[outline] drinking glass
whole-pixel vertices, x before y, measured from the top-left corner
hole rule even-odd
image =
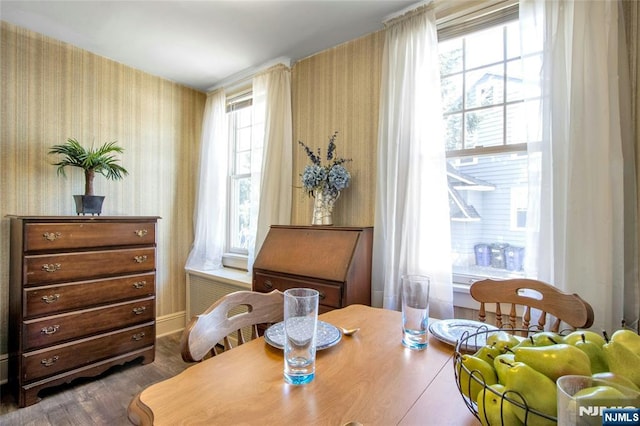
[[[414,350],[422,350],[426,348],[428,344],[429,297],[430,283],[430,278],[425,276],[417,275],[405,275],[401,277],[402,315],[403,334],[402,341],[403,345]]]
[[[318,314],[319,294],[317,290],[302,288],[293,288],[284,291],[284,315],[285,333],[284,356],[284,377],[286,382],[295,385],[300,385],[309,383],[314,379],[315,373],[316,343],[317,318]]]

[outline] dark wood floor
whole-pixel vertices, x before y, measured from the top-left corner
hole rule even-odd
[[[42,400],[34,405],[19,409],[13,396],[7,392],[6,385],[0,388],[0,425],[40,426],[55,425],[107,425],[111,426],[130,425],[127,416],[127,407],[133,396],[152,384],[173,376],[182,371],[190,365],[182,361],[179,348],[180,333],[157,339],[155,362],[143,366],[140,361],[133,361],[122,366],[114,367],[99,377],[91,379],[78,379],[71,384],[43,390],[40,394]]]

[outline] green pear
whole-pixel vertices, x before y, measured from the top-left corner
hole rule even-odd
[[[577,399],[614,399],[618,400],[623,399],[627,399],[627,396],[619,390],[613,387],[604,385],[596,386],[581,389],[572,396]]]
[[[501,350],[494,346],[485,345],[478,350],[474,355],[475,356],[483,360],[492,365],[496,357],[501,354]]]
[[[524,424],[518,418],[513,411],[513,404],[503,397],[505,390],[504,385],[499,384],[495,384],[484,388],[479,392],[477,400],[478,414],[481,422],[483,426],[500,425],[506,425],[519,426]],[[491,392],[492,389],[495,393]]]
[[[551,380],[556,381],[558,377],[571,374],[576,375],[591,375],[591,362],[588,356],[581,350],[571,345],[562,343],[549,346],[516,348],[514,351],[516,362],[523,362],[551,379]]]
[[[539,412],[552,417],[557,417],[557,395],[556,384],[548,377],[522,362],[515,362],[509,366],[509,368],[506,373],[504,386],[505,385],[506,392],[516,392],[524,398],[527,406]],[[545,418],[530,411],[527,413],[524,409],[514,405],[513,410],[519,420],[524,423],[526,418],[526,424],[530,426],[537,426],[556,425],[556,422]]]
[[[513,335],[505,331],[498,331],[487,334],[486,345],[494,347],[499,349],[503,354],[508,346],[510,348],[515,346],[520,343],[520,340]]]
[[[580,340],[576,340],[573,335],[571,339],[565,338],[565,342],[574,346],[582,351],[588,356],[590,360],[592,373],[609,372],[608,362],[606,361],[602,347],[599,343],[593,340],[587,340],[585,332],[580,332]],[[605,341],[601,338],[603,343]],[[599,337],[601,336],[595,334]]]
[[[456,368],[461,392],[472,400],[475,401],[480,390],[484,387],[482,381],[486,385],[497,384],[497,377],[492,365],[479,358],[472,355],[462,355],[461,362],[456,364]],[[465,368],[461,368],[463,364]]]
[[[640,387],[640,357],[633,352],[627,347],[616,341],[610,341],[603,346],[603,349],[610,371],[627,378],[636,385]]]
[[[619,374],[614,373],[609,371],[603,372],[593,374],[592,378],[600,380],[604,380],[625,387],[632,389],[632,390],[640,392],[640,387],[636,386],[635,384],[625,377]]]
[[[637,355],[640,356],[640,335],[633,331],[628,329],[621,329],[614,332],[609,340],[620,343],[625,346]]]
[[[534,346],[548,346],[563,343],[564,339],[563,336],[559,335],[558,333],[546,331],[542,331],[534,334],[531,337]]]
[[[493,363],[493,365],[497,375],[499,383],[504,384],[505,380],[506,372],[511,364],[515,363],[515,355],[512,353],[501,354],[501,355],[497,356]]]
[[[584,340],[593,342],[602,347],[606,342],[602,335],[592,331],[588,330],[576,330],[564,336],[564,343],[575,345],[575,343],[582,341],[584,335]]]
[[[519,347],[528,347],[535,346],[535,342],[532,336],[528,336],[530,337],[525,338],[518,343],[517,345],[510,349],[513,349]]]

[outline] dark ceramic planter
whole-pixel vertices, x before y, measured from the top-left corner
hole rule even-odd
[[[95,196],[77,195],[73,195],[76,206],[76,211],[77,215],[84,215],[88,214],[95,215],[100,215],[101,213],[102,206],[105,196]]]

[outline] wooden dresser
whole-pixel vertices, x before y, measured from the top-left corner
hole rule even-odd
[[[295,287],[304,287],[317,289],[320,293],[320,313],[352,304],[371,305],[371,268],[373,227],[295,226],[273,226],[270,230],[255,260],[253,268],[253,291],[268,292],[274,289],[283,290]]]
[[[155,287],[156,217],[121,217],[87,216],[42,217],[14,216],[10,218],[11,234],[9,340],[9,380],[17,393],[18,405],[22,407],[39,402],[38,392],[42,389],[68,382],[76,378],[94,376],[103,372],[112,366],[139,358],[146,364],[155,360]]]

